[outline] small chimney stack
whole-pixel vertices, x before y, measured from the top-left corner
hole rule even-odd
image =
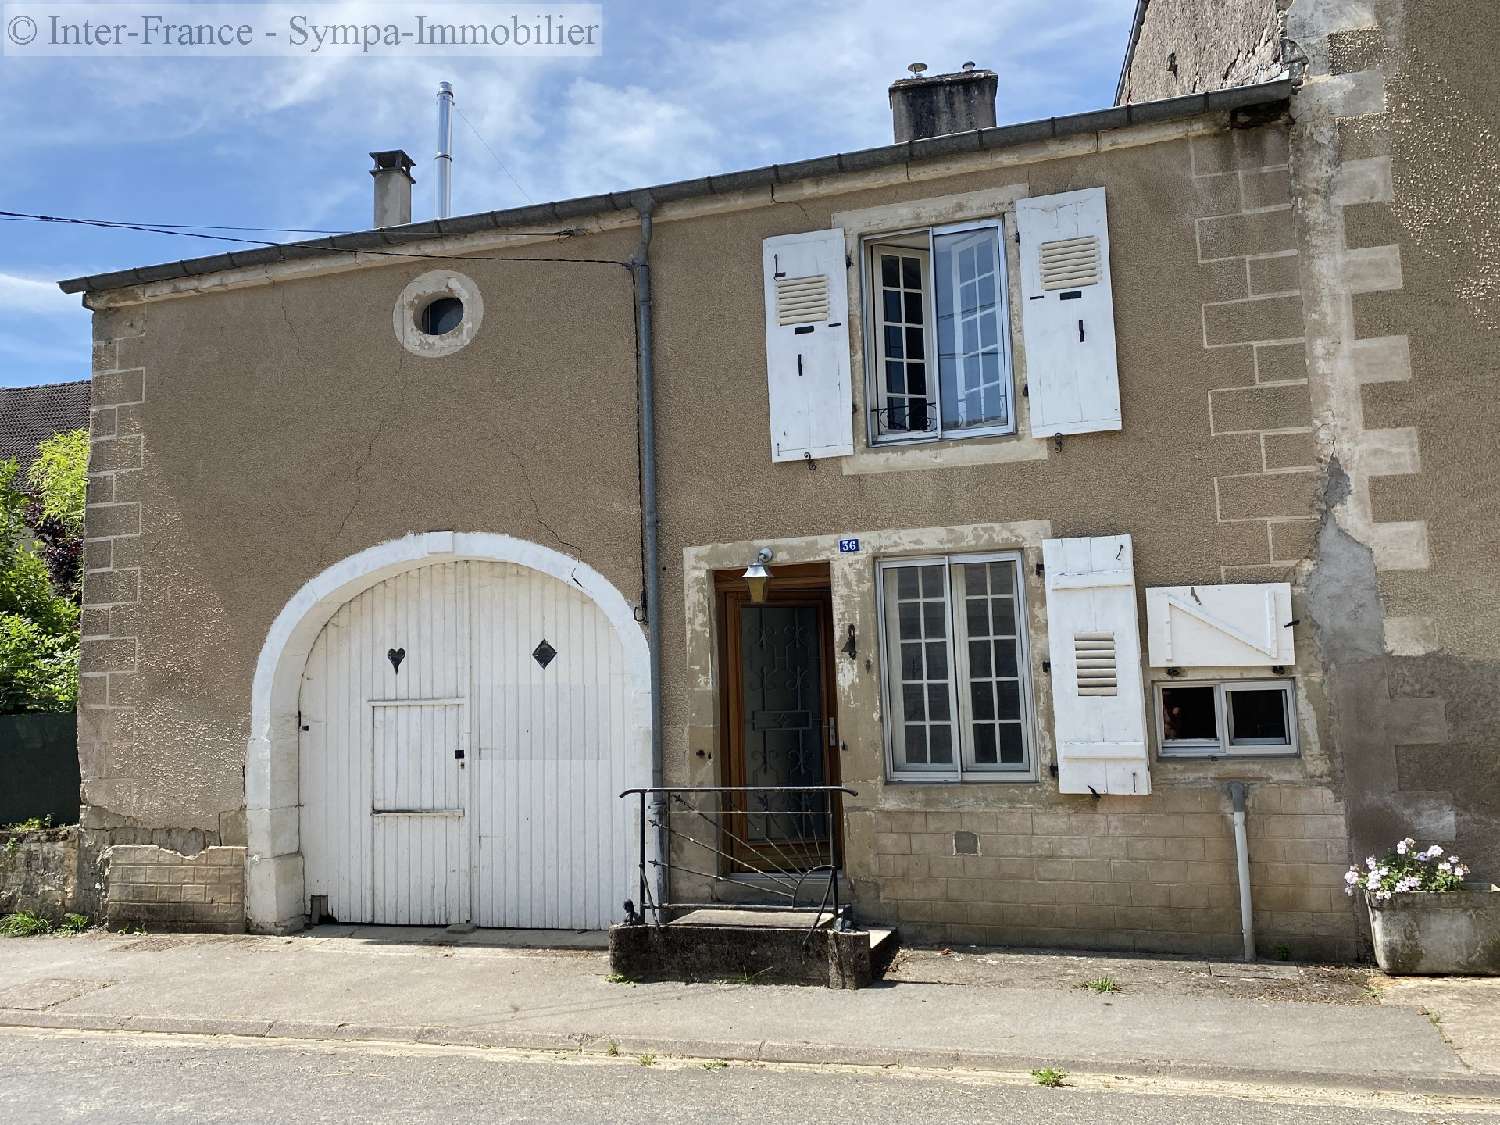
[[[375,164],[370,173],[374,180],[374,200],[373,215],[375,229],[410,224],[412,216],[412,187],[415,182],[410,172],[415,163],[405,151],[399,150],[370,152]]]
[[[977,68],[973,62],[966,62],[959,72],[926,76],[926,64],[914,63],[908,68],[914,77],[894,81],[888,89],[893,120],[894,138],[897,143],[996,126],[995,106],[998,83],[996,72]]]

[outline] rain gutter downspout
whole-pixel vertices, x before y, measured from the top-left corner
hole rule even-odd
[[[1227,786],[1232,806],[1232,816],[1236,855],[1243,942],[1244,960],[1252,963],[1256,957],[1253,922],[1246,818],[1247,801],[1247,787],[1242,781],[1233,781]]]
[[[649,254],[654,204],[649,194],[642,193],[634,201],[640,220],[640,240],[630,263],[635,301],[642,505],[643,595],[645,606],[650,662],[650,695],[652,788],[659,788],[664,784],[661,673],[661,632],[659,532],[654,405],[653,313]],[[657,855],[664,860],[667,842],[661,816],[657,816]],[[658,867],[658,902],[664,893],[665,867]]]

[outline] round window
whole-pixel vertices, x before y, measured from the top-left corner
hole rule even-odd
[[[419,319],[421,331],[427,336],[442,336],[458,328],[463,321],[464,313],[463,301],[455,297],[439,297],[425,306]]]
[[[439,269],[422,274],[407,284],[397,299],[393,312],[393,326],[397,339],[405,349],[415,355],[432,358],[450,355],[468,345],[478,333],[484,317],[484,302],[477,285],[471,278],[451,270]]]

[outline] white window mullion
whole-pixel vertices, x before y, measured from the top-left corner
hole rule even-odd
[[[924,297],[926,305],[926,351],[928,356],[929,398],[933,415],[933,435],[939,439],[943,438],[943,417],[941,397],[941,359],[939,348],[936,294],[939,282],[936,266],[936,257],[933,251],[933,235],[931,230],[926,232],[927,246],[928,281]]]

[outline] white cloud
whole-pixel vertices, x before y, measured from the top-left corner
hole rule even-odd
[[[63,294],[53,281],[30,278],[0,272],[0,309],[7,313],[17,313],[51,315],[63,315],[81,312],[78,296]]]

